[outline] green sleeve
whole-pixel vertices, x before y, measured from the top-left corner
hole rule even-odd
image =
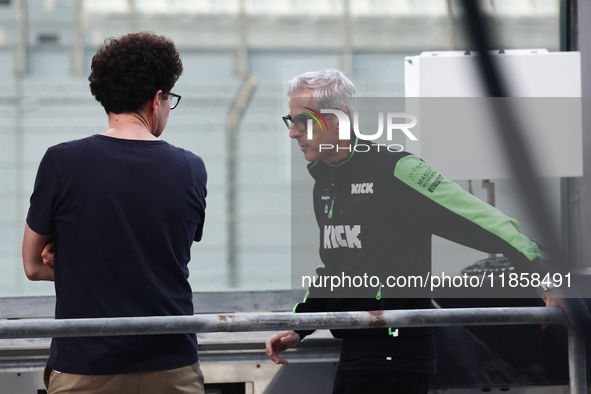
[[[394,172],[394,177],[404,184],[406,200],[403,196],[402,203],[412,225],[442,237],[467,246],[490,253],[502,253],[511,260],[514,265],[526,266],[535,261],[539,261],[541,256],[538,245],[520,233],[517,221],[505,215],[497,209],[465,191],[457,184],[449,180],[415,156],[408,155],[397,162]]]

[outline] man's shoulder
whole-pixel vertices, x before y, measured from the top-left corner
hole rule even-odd
[[[95,135],[82,138],[59,143],[50,147],[49,150],[55,151],[66,150],[77,149],[84,146],[93,143],[91,142],[96,136]]]
[[[167,146],[176,154],[183,157],[193,166],[204,166],[204,162],[202,158],[198,155],[194,153],[189,150],[176,146],[167,142]]]
[[[48,148],[48,152],[53,156],[57,155],[61,156],[68,155],[86,155],[93,144],[93,140],[96,136],[90,136],[84,138],[63,142],[52,146]]]
[[[380,146],[374,146],[374,148],[372,151],[374,158],[378,158],[385,161],[396,162],[405,157],[410,156],[415,156],[410,152],[402,150],[388,150],[388,147]]]
[[[358,162],[360,166],[370,168],[374,171],[381,170],[390,173],[402,162],[412,159],[420,160],[421,159],[409,152],[405,151],[389,151],[388,149],[374,146],[373,149],[367,152],[357,153],[360,159]]]
[[[203,159],[198,155],[186,149],[178,147],[167,142],[165,146],[172,152],[172,154],[178,159],[174,160],[180,165],[183,166],[187,165],[196,180],[207,182],[207,171]]]

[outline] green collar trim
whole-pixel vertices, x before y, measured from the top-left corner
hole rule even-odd
[[[341,166],[351,160],[351,159],[355,153],[356,152],[354,148],[357,146],[359,139],[356,135],[355,139],[355,143],[354,143],[352,151],[348,157],[342,161],[336,164],[330,164],[330,167],[337,167]]]

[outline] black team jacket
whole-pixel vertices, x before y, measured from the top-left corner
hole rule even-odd
[[[316,271],[316,281],[309,286],[306,298],[294,308],[294,312],[359,311],[430,308],[431,302],[428,283],[424,289],[417,281],[398,288],[393,278],[420,276],[424,282],[431,269],[431,238],[433,234],[487,253],[502,253],[521,270],[531,272],[545,272],[540,264],[540,253],[537,245],[519,232],[518,223],[491,206],[470,194],[415,156],[406,152],[389,152],[385,146],[374,146],[372,142],[356,140],[349,156],[337,163],[312,162],[307,167],[315,180],[313,195],[315,213],[320,232],[320,255],[322,264]],[[339,369],[344,370],[385,370],[424,373],[435,373],[436,355],[432,328],[402,328],[390,327],[374,329],[333,330],[333,336],[344,339]],[[297,331],[302,338],[313,331]],[[340,286],[330,286],[340,281]]]

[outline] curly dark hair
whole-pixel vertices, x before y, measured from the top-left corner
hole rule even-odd
[[[105,40],[105,45],[101,46],[93,57],[89,79],[92,94],[102,105],[107,113],[115,113],[136,112],[152,99],[157,91],[169,92],[174,86],[183,71],[181,58],[173,43],[170,39],[147,32],[127,34],[119,38],[112,38]]]

